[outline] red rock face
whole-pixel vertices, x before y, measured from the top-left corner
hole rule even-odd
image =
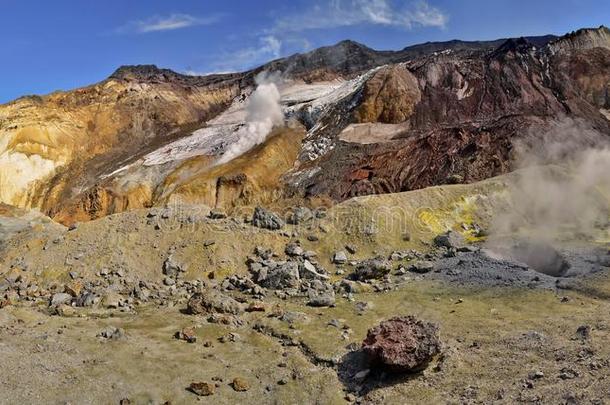
[[[437,327],[433,324],[419,320],[411,315],[402,317],[396,317],[383,322],[378,326],[368,331],[367,336],[363,343],[362,348],[371,358],[374,363],[393,372],[417,372],[425,368],[436,355],[440,353],[441,345],[439,340]]]
[[[398,77],[400,69],[383,69],[383,87],[375,86],[376,76],[360,95],[355,117],[362,117],[363,107],[367,117],[376,117],[378,122],[398,122],[385,119],[386,115],[377,113],[387,106],[414,105],[404,122],[404,130],[391,139],[365,144],[338,140],[338,134],[351,122],[338,122],[339,128],[310,136],[330,139],[333,146],[326,155],[312,162],[302,162],[302,169],[318,168],[316,173],[298,184],[309,195],[330,195],[333,199],[341,200],[360,195],[406,191],[445,183],[477,181],[505,173],[513,169],[513,143],[517,141],[544,136],[566,118],[578,121],[610,140],[610,123],[601,110],[610,108],[610,39],[605,47],[600,46],[609,36],[603,35],[590,47],[586,41],[574,38],[579,35],[589,35],[589,31],[555,41],[551,46],[537,48],[525,39],[509,40],[495,50],[447,52],[411,60],[404,64],[419,86],[417,98],[404,77]],[[392,114],[392,118],[406,115]],[[379,87],[382,91],[370,91]]]

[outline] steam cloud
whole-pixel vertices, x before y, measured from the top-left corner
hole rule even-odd
[[[494,237],[511,234],[519,230],[527,230],[529,237],[535,240],[551,243],[559,238],[571,239],[576,238],[594,238],[600,232],[608,232],[610,200],[610,142],[608,138],[580,121],[564,119],[541,136],[530,133],[521,141],[514,144],[517,164],[522,168],[528,166],[525,170],[514,173],[518,177],[509,189],[511,206],[506,212],[496,218],[491,229],[490,245],[494,245]]]
[[[238,140],[229,146],[217,163],[220,164],[228,162],[249,150],[253,147],[264,142],[274,126],[283,124],[284,118],[280,103],[280,93],[277,86],[279,79],[279,74],[269,74],[266,72],[261,72],[256,76],[255,81],[257,85],[255,90],[248,99],[247,110],[246,125],[238,130]]]

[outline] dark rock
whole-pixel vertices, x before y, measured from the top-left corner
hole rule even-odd
[[[299,274],[301,279],[307,279],[311,280],[315,279],[322,280],[328,280],[329,278],[326,274],[321,274],[315,266],[308,260],[304,260],[303,262],[299,264]]]
[[[434,263],[430,261],[425,261],[421,260],[423,261],[417,261],[410,265],[409,267],[409,271],[422,274],[427,273],[433,270],[434,268]]]
[[[369,330],[362,346],[364,352],[368,354],[374,363],[393,372],[414,372],[423,370],[436,355],[440,353],[441,345],[438,336],[438,327],[431,323],[419,320],[412,316],[404,316],[390,319]]]
[[[377,279],[381,278],[390,273],[391,269],[391,265],[388,261],[383,259],[376,258],[374,259],[369,259],[359,263],[354,270],[349,276],[350,280],[361,281],[373,279]]]
[[[445,233],[437,236],[436,236],[434,240],[434,244],[438,247],[444,247],[450,249],[457,249],[465,245],[465,241],[462,235],[457,232],[453,231],[449,231]]]
[[[341,251],[336,251],[333,256],[332,261],[334,264],[345,264],[347,261],[348,260],[346,255],[345,252]]]
[[[559,377],[560,379],[565,380],[573,379],[579,377],[579,373],[575,370],[568,368],[562,368],[560,372]]]
[[[353,245],[347,244],[349,245],[345,245],[345,249],[351,254],[355,254],[357,252],[357,248]]]
[[[96,298],[96,296],[92,293],[87,291],[82,293],[77,297],[75,301],[75,305],[79,307],[89,307],[94,305]]]
[[[179,340],[183,340],[189,343],[195,343],[197,339],[194,329],[190,328],[184,328],[174,334],[175,338]]]
[[[276,230],[281,229],[284,225],[284,221],[276,214],[272,212],[266,210],[261,207],[256,207],[251,221],[254,226],[261,228],[272,230]]]
[[[208,215],[210,219],[224,219],[227,217],[226,213],[221,210],[217,209],[212,209]]]
[[[316,292],[310,289],[309,296],[308,305],[314,307],[330,307],[335,305],[335,295],[333,291],[321,292]]]
[[[189,300],[187,306],[187,312],[192,315],[217,313],[238,315],[244,311],[241,304],[232,298],[215,290],[208,290],[203,292],[194,294]]]
[[[297,243],[293,242],[286,245],[285,250],[286,255],[291,256],[301,256],[303,253],[303,248]]]
[[[176,262],[174,258],[170,255],[165,261],[163,264],[163,274],[169,277],[175,277],[180,273],[186,271],[183,267],[183,266]]]
[[[289,224],[297,225],[302,224],[309,221],[313,218],[313,213],[309,208],[305,207],[296,207],[289,216],[287,220]]]
[[[576,335],[577,339],[586,340],[590,339],[591,333],[591,326],[587,325],[582,325],[577,328]]]
[[[257,283],[266,288],[275,289],[295,288],[298,287],[300,280],[298,263],[294,262],[286,262],[282,263],[276,263],[274,267],[261,269],[258,274],[256,279]]]

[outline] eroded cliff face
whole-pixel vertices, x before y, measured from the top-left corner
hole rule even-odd
[[[199,125],[223,110],[239,92],[239,83],[233,79],[217,84],[210,81],[197,81],[161,71],[151,74],[148,67],[135,67],[130,69],[120,69],[107,80],[96,85],[68,92],[55,93],[42,97],[26,97],[0,107],[0,201],[18,206],[51,209],[63,199],[91,185],[116,161],[130,159],[155,145],[164,143],[180,135],[186,128]]]
[[[62,203],[54,214],[54,219],[62,223],[72,223],[78,221],[84,221],[123,211],[159,205],[197,204],[211,208],[218,208],[230,213],[240,207],[274,203],[284,197],[283,187],[279,177],[291,168],[299,150],[303,133],[301,129],[281,128],[271,134],[268,141],[230,162],[216,166],[212,165],[213,160],[208,156],[198,156],[186,159],[166,167],[167,171],[159,176],[140,176],[145,169],[140,168],[123,177],[109,178],[82,194]],[[138,178],[129,178],[135,174]]]
[[[357,125],[349,121],[337,122],[332,129],[327,124],[310,132],[305,140],[325,147],[314,159],[301,158],[299,168],[286,176],[297,192],[305,190],[307,195],[328,194],[338,200],[360,195],[405,191],[444,183],[471,182],[508,172],[513,169],[512,151],[515,140],[540,137],[565,120],[578,123],[610,139],[608,115],[610,80],[610,39],[607,28],[584,30],[555,41],[548,47],[539,48],[525,38],[509,40],[493,51],[454,52],[449,50],[406,62],[407,77],[396,65],[378,71],[344,109],[343,114],[353,108],[355,121],[370,123]],[[404,110],[389,119],[386,112]],[[379,125],[390,122],[395,125]]]
[[[483,42],[428,43],[393,52],[376,51],[351,41],[274,61],[250,72],[192,78],[152,66],[122,67],[104,81],[90,87],[38,97],[26,97],[0,107],[0,202],[41,210],[64,223],[82,221],[121,211],[182,201],[230,210],[258,202],[273,204],[290,199],[329,198],[337,202],[354,196],[411,190],[439,184],[471,182],[512,171],[514,140],[538,137],[565,120],[580,123],[603,136],[610,136],[610,36],[607,28],[580,30],[560,38],[546,36]],[[225,164],[221,156],[246,133],[250,96],[256,87],[254,77],[262,71],[282,73],[278,82],[279,102],[287,127],[277,128],[266,141]]]
[[[376,122],[394,124],[406,121],[413,113],[415,107],[421,100],[421,93],[416,79],[403,64],[398,64],[385,67],[373,75],[364,85],[362,91],[362,101],[354,113],[355,122]]]

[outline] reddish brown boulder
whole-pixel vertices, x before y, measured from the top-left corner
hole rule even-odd
[[[371,358],[373,362],[393,372],[414,372],[423,370],[440,351],[441,345],[438,336],[438,327],[431,323],[419,320],[413,316],[403,316],[390,319],[369,330],[363,344],[363,349]]]

